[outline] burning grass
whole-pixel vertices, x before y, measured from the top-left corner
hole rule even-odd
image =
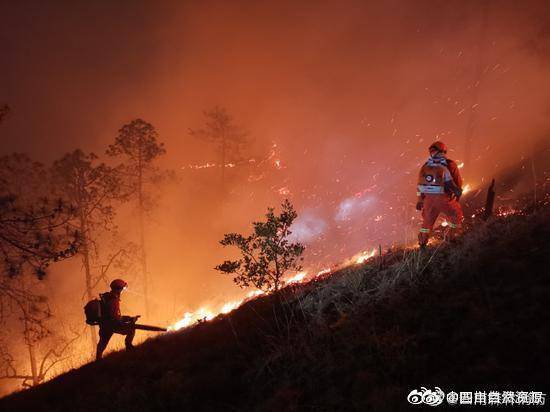
[[[57,378],[37,388],[2,399],[0,407],[9,410],[73,410],[76,404],[79,410],[296,410],[403,410],[407,408],[406,397],[410,390],[423,386],[438,386],[448,390],[548,390],[545,385],[549,362],[544,354],[550,314],[546,303],[550,287],[547,268],[550,264],[550,210],[547,206],[534,213],[502,214],[476,226],[455,245],[437,241],[425,252],[412,248],[395,248],[381,256],[374,254],[361,264],[352,264],[330,275],[326,272],[305,284],[291,283],[278,294],[266,295],[243,303],[237,309],[191,327],[147,341],[131,353],[115,353],[99,363],[91,364]]]

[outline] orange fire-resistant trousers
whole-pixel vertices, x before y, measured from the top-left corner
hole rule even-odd
[[[419,245],[426,245],[428,241],[430,233],[439,215],[442,213],[447,216],[449,223],[449,238],[454,238],[461,229],[463,218],[463,211],[458,201],[454,198],[451,199],[448,194],[426,194],[424,199],[422,213],[423,221],[418,238],[419,238]]]

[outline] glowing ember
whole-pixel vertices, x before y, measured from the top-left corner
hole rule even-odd
[[[222,165],[215,163],[212,163],[208,162],[204,164],[199,164],[184,166],[180,169],[188,169],[197,170],[211,168],[217,167],[221,167]],[[237,166],[237,164],[235,163],[225,163],[227,164],[223,165],[226,168],[233,168]],[[251,159],[249,160],[253,160],[255,159]]]
[[[234,168],[238,166],[247,165],[252,165],[256,167],[260,167],[261,165],[277,156],[277,144],[274,143],[270,149],[269,154],[264,158],[259,160],[254,158],[250,158],[246,160],[242,160],[237,162],[232,162],[223,164],[207,162],[203,164],[190,164],[186,166],[182,166],[181,169],[184,170],[188,169],[193,170],[197,170],[213,168],[218,168],[222,167],[227,168]],[[273,166],[278,169],[284,168],[280,159],[276,158],[273,162]],[[256,179],[255,181],[260,179]]]
[[[290,189],[287,187],[282,187],[277,190],[277,191],[280,195],[284,195],[285,196],[290,194]]]
[[[500,217],[505,217],[518,214],[522,212],[509,207],[506,208],[502,207],[497,210],[496,215]]]
[[[210,163],[206,162],[208,163],[193,165],[183,166],[182,169],[192,169],[196,170],[209,168],[216,167],[218,166],[214,163]]]
[[[266,174],[262,173],[258,175],[250,175],[248,178],[248,182],[256,182],[263,179],[266,176],[264,175]]]
[[[467,184],[465,185],[464,185],[463,189],[462,194],[465,194],[471,191],[472,189],[470,185],[471,184]]]

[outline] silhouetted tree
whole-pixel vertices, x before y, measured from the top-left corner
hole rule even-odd
[[[26,155],[14,154],[0,158],[0,271],[12,277],[16,276],[25,271],[32,271],[40,278],[44,276],[49,263],[73,256],[77,251],[80,239],[79,232],[70,227],[69,222],[74,215],[74,209],[65,202],[58,199],[54,201],[47,197],[49,184],[43,166],[39,163],[31,161]]]
[[[43,323],[50,315],[46,299],[35,293],[30,283],[40,284],[39,279],[43,278],[50,263],[73,256],[78,250],[80,237],[78,232],[72,228],[69,223],[74,216],[74,209],[61,200],[52,201],[47,197],[51,188],[46,171],[40,163],[33,161],[23,154],[13,154],[0,158],[0,271],[0,313],[1,331],[8,329],[13,338],[13,328],[5,328],[6,321],[20,325],[28,355],[30,373],[26,374],[18,374],[14,366],[14,358],[10,356],[5,347],[0,347],[0,378],[22,379],[25,386],[39,384],[56,362],[56,355],[62,347],[58,341],[49,352],[37,354],[37,343],[48,335]]]
[[[29,285],[38,285],[51,262],[68,258],[77,253],[80,240],[79,232],[70,227],[69,221],[74,217],[74,209],[61,199],[52,200],[50,191],[51,183],[42,164],[33,161],[26,155],[17,153],[0,157],[0,312],[1,332],[6,330],[6,320],[22,327],[21,331],[27,351],[30,373],[22,374],[17,373],[14,359],[0,342],[0,378],[22,379],[24,386],[35,385],[43,381],[66,348],[60,341],[53,342],[49,349],[42,353],[37,353],[37,345],[49,335],[44,323],[50,316],[46,298],[35,293]],[[9,110],[5,105],[0,110],[0,123]]]
[[[101,281],[104,287],[108,288],[111,281],[114,276],[112,272],[119,273],[135,273],[135,263],[138,261],[139,247],[135,244],[131,242],[125,242],[122,244],[123,240],[117,236],[113,236],[111,244],[106,247],[108,251],[99,259],[94,262],[93,271],[96,275],[91,288],[95,289]],[[126,275],[124,279],[129,279]]]
[[[2,122],[9,112],[9,106],[7,105],[2,105],[4,106],[0,106],[0,123],[2,123]]]
[[[158,134],[154,126],[141,119],[136,119],[121,128],[114,144],[109,146],[107,154],[114,157],[123,156],[124,162],[122,168],[129,197],[136,199],[137,205],[141,270],[145,299],[145,305],[146,315],[149,316],[149,308],[148,275],[145,232],[145,215],[151,211],[153,204],[150,186],[157,184],[165,175],[154,166],[154,161],[166,152],[163,143],[157,142]]]
[[[18,339],[14,328],[9,328],[10,345],[4,339],[0,339],[0,379],[10,379],[21,380],[23,387],[35,386],[43,382],[54,366],[65,359],[69,348],[81,336],[75,332],[69,340],[51,332],[48,325],[54,322],[46,297],[36,293],[35,289],[40,284],[26,275],[10,279],[3,278],[0,283],[10,283],[9,288],[11,292],[8,299],[2,300],[4,310],[9,313],[10,320],[5,318],[9,316],[2,316],[2,331],[7,325],[18,324],[26,353],[26,362],[17,362],[8,347],[19,346],[13,343]],[[28,367],[25,372],[21,372],[17,364],[27,363]]]
[[[85,154],[80,150],[75,150],[54,162],[51,170],[56,192],[74,206],[75,217],[70,223],[80,232],[80,242],[79,255],[81,256],[85,275],[85,288],[87,300],[91,300],[94,296],[94,277],[92,271],[92,258],[99,256],[97,240],[104,232],[109,232],[115,229],[113,221],[115,214],[112,201],[125,197],[121,194],[120,181],[116,170],[102,163],[97,164],[97,156],[93,154]],[[92,344],[95,346],[97,342],[92,326],[91,333]]]
[[[79,237],[77,232],[71,231],[68,222],[73,214],[72,208],[60,200],[52,200],[48,190],[49,186],[43,166],[39,163],[32,161],[27,155],[16,153],[0,157],[0,271],[2,275],[16,276],[26,270],[31,270],[40,278],[45,275],[46,269],[51,262],[69,257],[76,253]],[[0,124],[9,111],[9,107],[5,105],[0,108]],[[0,290],[0,297],[9,290],[5,284]]]
[[[286,199],[282,205],[282,211],[280,215],[276,215],[273,208],[268,208],[265,222],[253,222],[253,233],[246,237],[240,234],[234,233],[225,234],[224,239],[219,242],[224,246],[236,246],[240,251],[242,257],[234,261],[227,260],[214,269],[226,274],[233,275],[235,283],[241,287],[247,287],[251,285],[263,290],[278,290],[281,285],[281,281],[286,272],[290,270],[301,271],[301,256],[305,248],[302,244],[289,242],[290,228],[297,215],[290,201]]]
[[[221,181],[222,191],[225,191],[225,172],[228,162],[238,161],[241,146],[246,142],[247,132],[240,127],[234,124],[233,117],[229,115],[226,109],[222,107],[217,106],[212,109],[204,111],[205,121],[204,127],[200,129],[190,129],[189,133],[193,136],[198,138],[215,144],[219,153],[221,165]]]

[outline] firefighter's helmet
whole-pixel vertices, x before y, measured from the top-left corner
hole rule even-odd
[[[111,289],[114,290],[122,290],[127,287],[127,282],[121,279],[114,279],[110,284]]]
[[[436,151],[441,153],[445,153],[447,152],[447,148],[446,144],[440,141],[435,141],[437,142],[432,143],[429,148],[429,151]]]

